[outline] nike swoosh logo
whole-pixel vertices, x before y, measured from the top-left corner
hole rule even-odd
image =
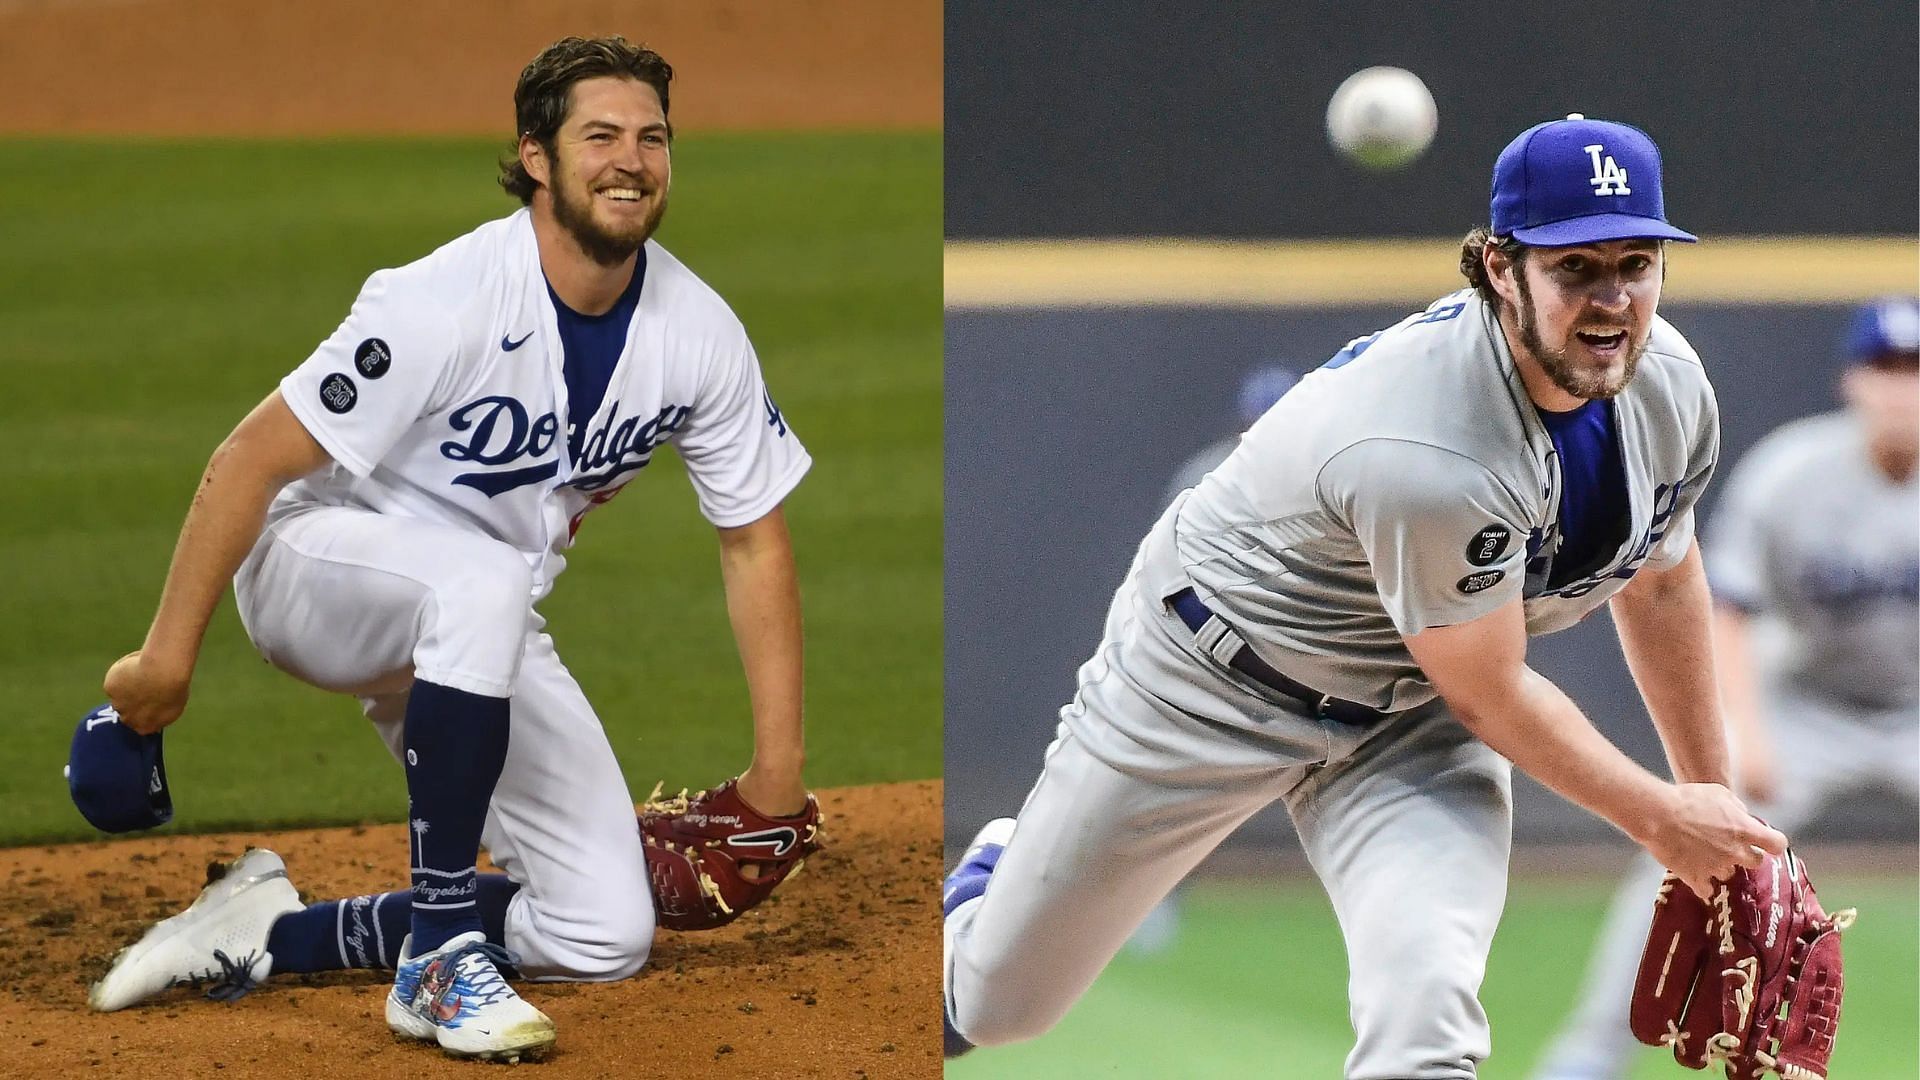
[[[798,834],[796,830],[790,827],[779,827],[752,833],[737,834],[728,838],[727,842],[730,846],[743,847],[771,847],[773,857],[783,856],[797,844]]]
[[[525,343],[534,333],[530,331],[517,341],[511,340],[509,336],[503,335],[501,346],[504,351],[510,352],[515,350]]]

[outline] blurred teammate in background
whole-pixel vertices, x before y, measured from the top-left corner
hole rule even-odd
[[[1202,448],[1185,460],[1173,476],[1163,499],[1163,505],[1172,501],[1183,491],[1196,486],[1204,476],[1223,462],[1239,444],[1243,433],[1300,380],[1298,373],[1282,365],[1269,363],[1253,367],[1243,378],[1237,396],[1238,429]]]
[[[1920,299],[1895,296],[1868,304],[1856,314],[1844,348],[1848,366],[1839,383],[1847,409],[1788,423],[1755,446],[1733,472],[1703,553],[1715,596],[1715,650],[1739,785],[1761,818],[1792,836],[1834,800],[1873,785],[1920,799],[1920,485],[1916,485],[1916,458],[1920,456]],[[1635,863],[1606,920],[1577,1010],[1545,1058],[1540,1080],[1605,1080],[1627,1074],[1639,1045],[1628,1031],[1627,1011],[1661,868],[1644,855]]]

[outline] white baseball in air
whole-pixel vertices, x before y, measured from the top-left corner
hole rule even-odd
[[[1423,81],[1411,72],[1398,67],[1378,66],[1357,71],[1338,87],[1329,102],[1326,121],[1330,141],[1337,150],[1364,167],[1383,170],[1402,167],[1418,157],[1430,144],[1437,130],[1437,110],[1433,97]]]

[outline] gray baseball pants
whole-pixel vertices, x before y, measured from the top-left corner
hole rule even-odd
[[[1193,634],[1163,603],[1186,584],[1184,574],[1147,555],[1151,539],[1111,604],[1103,642],[1079,672],[1078,687],[985,894],[954,911],[946,923],[945,990],[953,1025],[969,1042],[985,1046],[1034,1038],[1057,1024],[1156,904],[1239,824],[1274,800],[1285,800],[1312,866],[1331,897],[1349,952],[1348,991],[1356,1040],[1344,1071],[1349,1080],[1471,1078],[1491,1047],[1487,1018],[1477,998],[1492,937],[1504,904],[1511,833],[1510,765],[1459,725],[1437,701],[1362,729],[1310,715],[1306,706],[1251,682],[1195,647]],[[1276,970],[1274,994],[1336,993],[1338,971]],[[1274,1076],[1290,1075],[1288,1062],[1275,1061]]]

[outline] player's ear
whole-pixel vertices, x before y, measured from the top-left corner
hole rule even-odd
[[[1486,278],[1493,289],[1504,301],[1517,307],[1519,303],[1518,286],[1515,277],[1521,270],[1517,261],[1490,241],[1482,250],[1481,255]]]
[[[520,137],[518,151],[520,162],[530,177],[544,187],[550,186],[550,162],[543,146],[531,134],[524,134]]]

